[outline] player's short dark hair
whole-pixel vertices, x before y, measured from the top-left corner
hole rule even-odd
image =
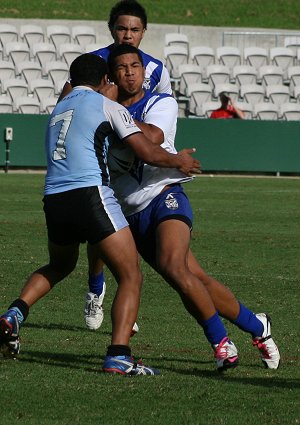
[[[73,61],[70,67],[70,73],[71,83],[72,87],[83,85],[98,86],[103,78],[108,72],[107,65],[104,59],[94,54],[87,53],[79,56]]]
[[[112,7],[109,18],[108,25],[111,32],[119,16],[126,15],[138,17],[141,21],[143,25],[144,29],[147,29],[147,15],[144,7],[135,0],[121,0]]]
[[[111,75],[113,73],[115,64],[115,59],[120,56],[124,54],[132,53],[137,55],[143,67],[143,59],[140,50],[135,47],[131,45],[122,44],[117,46],[112,50],[107,59],[108,73]]]

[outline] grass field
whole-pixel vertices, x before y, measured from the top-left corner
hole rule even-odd
[[[110,340],[110,323],[109,310],[116,286],[107,271],[108,292],[105,301],[105,320],[102,328],[95,333],[86,330],[83,323],[83,302],[86,289],[86,263],[84,246],[77,267],[73,274],[44,299],[34,306],[22,330],[22,351],[17,361],[0,361],[1,402],[0,425],[20,424],[25,425],[105,424],[160,425],[178,424],[201,425],[239,424],[260,425],[300,424],[299,393],[299,315],[300,179],[199,177],[186,187],[195,212],[192,247],[204,267],[213,275],[228,284],[242,301],[257,312],[266,311],[273,317],[273,334],[281,350],[282,364],[277,371],[265,370],[248,336],[226,322],[230,335],[238,347],[240,355],[240,367],[221,375],[216,372],[211,351],[200,329],[185,312],[177,295],[147,266],[143,265],[145,280],[139,317],[140,332],[132,341],[133,353],[142,356],[145,362],[161,369],[161,375],[157,377],[124,378],[104,375],[101,371],[102,360]],[[15,174],[0,174],[0,235],[1,239],[0,262],[0,311],[4,311],[10,302],[17,297],[26,276],[38,266],[47,261],[46,234],[41,202],[43,181],[43,175]]]
[[[299,30],[300,26],[300,2],[296,0],[243,0],[228,2],[221,0],[187,0],[183,1],[165,0],[141,0],[141,4],[146,8],[148,14],[149,22],[184,25],[191,25],[243,27],[277,28]],[[107,0],[75,0],[71,1],[63,0],[46,0],[42,1],[36,0],[0,0],[0,18],[55,19],[98,20],[106,21],[112,6],[117,1]]]

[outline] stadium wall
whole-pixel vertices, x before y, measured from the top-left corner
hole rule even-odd
[[[236,120],[219,120],[178,118],[178,126],[176,144],[178,150],[188,147],[197,147],[195,156],[200,159],[203,171],[222,172],[277,173],[300,173],[300,122]],[[10,168],[41,168],[46,166],[46,161],[44,149],[44,138],[46,125],[49,115],[0,114],[0,134],[2,134],[2,142],[0,146],[0,167],[5,169],[6,157],[5,129],[10,126],[13,130],[13,141],[9,143],[10,152],[9,163]]]

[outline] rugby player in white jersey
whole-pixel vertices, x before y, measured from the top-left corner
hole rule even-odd
[[[6,355],[16,356],[20,350],[19,327],[27,317],[30,307],[73,271],[77,262],[80,244],[88,242],[93,258],[98,261],[104,261],[116,279],[118,286],[112,306],[112,337],[103,366],[103,370],[110,373],[137,375],[158,375],[157,371],[133,360],[129,343],[130,334],[138,312],[142,279],[135,244],[125,218],[110,186],[110,174],[107,166],[108,136],[114,130],[125,144],[131,147],[137,156],[148,162],[160,166],[177,168],[188,176],[198,171],[199,161],[189,156],[194,150],[184,150],[177,155],[167,153],[164,149],[151,143],[135,124],[127,110],[119,104],[103,96],[99,92],[107,83],[107,66],[103,58],[90,54],[84,54],[75,59],[70,68],[73,89],[54,109],[48,122],[46,139],[47,169],[44,192],[44,209],[48,233],[49,263],[35,271],[28,279],[19,297],[9,307],[8,311],[0,317],[0,350]]]
[[[190,230],[192,226],[192,213],[190,205],[180,185],[190,179],[175,170],[161,169],[137,161],[135,168],[111,182],[131,229],[139,252],[146,261],[163,276],[168,283],[179,293],[187,310],[191,313],[203,328],[209,342],[213,345],[218,369],[223,369],[236,365],[237,361],[236,349],[227,336],[219,321],[218,312],[251,336],[253,344],[258,348],[264,365],[275,370],[279,366],[280,356],[278,349],[271,336],[270,319],[265,313],[255,314],[236,299],[232,292],[222,284],[206,274],[193,255],[189,247],[190,237]],[[176,100],[169,95],[145,93],[142,88],[144,71],[141,57],[135,48],[128,46],[119,46],[111,54],[108,59],[111,78],[118,88],[118,101],[126,107],[142,130],[155,144],[159,144],[170,152],[176,152],[174,142],[176,130],[177,108]]]

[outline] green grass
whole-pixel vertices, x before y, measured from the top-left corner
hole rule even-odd
[[[147,9],[149,22],[183,25],[190,25],[244,27],[278,28],[300,30],[300,2],[296,0],[243,0],[228,2],[221,0],[188,0],[184,1],[162,0],[141,0],[141,4]],[[109,0],[75,0],[71,1],[63,0],[46,0],[42,1],[36,0],[25,1],[21,0],[0,0],[0,18],[47,19],[107,20],[111,8],[116,2]]]
[[[277,371],[264,370],[248,336],[226,321],[230,335],[238,347],[240,355],[240,367],[221,375],[215,371],[211,350],[201,330],[185,312],[177,295],[148,266],[143,265],[145,279],[139,317],[140,333],[131,341],[134,355],[141,355],[146,363],[161,369],[162,374],[157,377],[126,378],[109,376],[101,373],[102,360],[110,340],[110,321],[109,312],[116,285],[107,271],[106,278],[108,284],[103,327],[95,333],[85,330],[82,317],[87,265],[84,246],[77,267],[72,275],[54,289],[49,295],[34,306],[22,330],[22,351],[17,361],[0,361],[1,402],[0,425],[16,424],[29,425],[101,424],[106,425],[132,424],[137,425],[206,424],[215,425],[260,424],[264,425],[299,424],[299,313],[300,179],[252,178],[211,178],[207,176],[199,178],[186,186],[195,214],[192,247],[202,264],[210,273],[230,286],[241,300],[256,311],[268,311],[273,319],[273,334],[281,349],[282,365]],[[25,279],[35,268],[47,261],[46,234],[41,200],[42,196],[43,176],[23,174],[0,174],[0,241],[0,311],[4,311],[10,302],[17,297]]]

